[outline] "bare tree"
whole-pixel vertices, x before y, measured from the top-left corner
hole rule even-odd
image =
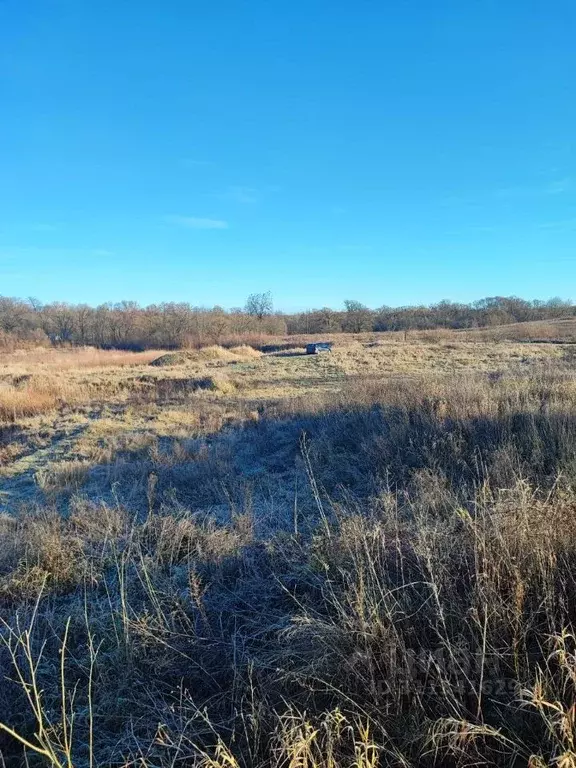
[[[91,320],[93,319],[94,311],[88,304],[78,304],[75,308],[78,343],[84,345],[88,343],[89,333]]]
[[[73,339],[75,327],[75,314],[73,305],[63,302],[55,302],[46,306],[44,311],[48,320],[49,336],[53,343],[71,343]]]
[[[346,311],[345,320],[345,330],[355,333],[359,333],[363,331],[371,330],[373,319],[373,314],[371,310],[359,301],[353,300],[345,300],[344,303]]]
[[[34,312],[39,312],[42,310],[43,306],[42,302],[38,299],[36,297],[30,296],[27,301],[31,308]]]
[[[273,312],[273,304],[272,295],[270,291],[263,293],[254,293],[249,296],[246,302],[245,310],[248,314],[257,318],[261,323],[265,316],[270,316]]]

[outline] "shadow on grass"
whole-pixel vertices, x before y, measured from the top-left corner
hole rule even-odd
[[[553,766],[566,751],[563,740],[572,710],[576,574],[575,476],[576,413],[539,390],[529,399],[519,390],[496,402],[499,380],[480,399],[489,414],[451,397],[402,392],[403,403],[356,401],[347,393],[314,408],[310,403],[277,404],[257,420],[186,442],[169,436],[142,451],[125,451],[93,471],[82,494],[71,497],[66,518],[50,507],[16,518],[0,518],[0,598],[8,643],[0,644],[0,669],[5,670],[0,703],[0,719],[31,740],[38,731],[37,715],[25,702],[30,670],[37,676],[43,707],[55,725],[46,732],[62,754],[62,700],[74,714],[73,765],[184,765],[276,768],[287,765],[378,765],[357,756],[382,755],[382,765],[426,766],[527,765],[534,753]],[[568,720],[550,721],[541,701],[542,690]],[[8,740],[1,748],[12,765],[26,764],[15,743]],[[38,664],[27,669],[19,638],[28,643]],[[14,683],[17,664],[23,665],[24,688]],[[25,629],[34,611],[39,619],[28,635]],[[75,697],[62,697],[61,677]],[[61,652],[65,632],[69,653]]]
[[[375,499],[387,492],[407,495],[420,491],[426,476],[434,476],[450,498],[472,510],[471,500],[481,486],[508,487],[524,477],[545,493],[556,484],[560,475],[568,485],[576,476],[576,413],[565,411],[548,412],[512,411],[491,417],[451,418],[435,412],[434,407],[404,407],[376,404],[349,407],[329,407],[318,412],[285,414],[281,403],[256,421],[231,426],[200,438],[184,440],[167,436],[139,452],[119,452],[111,463],[99,465],[90,471],[83,492],[92,500],[118,501],[140,515],[174,504],[205,514],[227,523],[235,511],[249,507],[263,533],[292,527],[295,503],[303,520],[313,526],[318,514],[316,493],[329,502],[340,502],[351,497],[363,502]]]

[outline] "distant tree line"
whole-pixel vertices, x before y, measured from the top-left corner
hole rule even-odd
[[[35,299],[24,300],[0,296],[0,344],[5,347],[16,340],[42,344],[76,345],[123,349],[176,348],[223,342],[227,339],[283,334],[287,332],[286,320],[281,316],[273,313],[269,294],[253,294],[243,309],[238,308],[227,311],[218,306],[210,308],[197,307],[185,302],[167,302],[143,307],[132,301],[102,304],[95,307],[84,304],[74,304],[59,302],[44,304]]]
[[[105,348],[139,349],[154,348],[176,348],[243,339],[256,344],[264,335],[349,333],[438,329],[467,329],[527,321],[543,321],[555,318],[576,316],[576,306],[571,302],[556,298],[545,301],[529,301],[514,297],[491,297],[468,304],[445,301],[429,306],[384,307],[372,309],[355,300],[344,301],[344,310],[334,310],[326,307],[293,314],[275,313],[270,293],[251,294],[243,308],[225,310],[221,307],[204,308],[185,303],[166,302],[143,307],[130,300],[93,306],[58,302],[44,304],[33,298],[25,300],[0,296],[0,346],[6,348],[23,342],[41,344],[90,345]]]
[[[512,296],[486,298],[467,304],[444,300],[437,304],[429,305],[394,307],[384,306],[374,310],[357,301],[345,300],[343,311],[336,311],[326,307],[286,317],[289,334],[312,333],[383,331],[428,330],[441,328],[454,329],[469,329],[529,321],[540,321],[576,315],[576,307],[571,301],[555,298],[544,301],[537,300],[531,301]]]

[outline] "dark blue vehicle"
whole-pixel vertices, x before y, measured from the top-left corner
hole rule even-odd
[[[333,346],[331,342],[314,342],[306,345],[306,354],[317,354],[327,352],[331,352]]]

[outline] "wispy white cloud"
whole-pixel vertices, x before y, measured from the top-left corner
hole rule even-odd
[[[516,198],[546,196],[563,194],[574,190],[576,186],[574,179],[567,177],[536,185],[520,185],[503,188],[496,191],[496,196],[502,198]]]
[[[228,222],[220,219],[175,215],[165,216],[165,221],[168,223],[190,229],[203,230],[222,230],[228,228]]]
[[[546,189],[546,193],[551,195],[560,194],[571,191],[575,188],[575,184],[573,179],[569,178],[565,178],[549,183]]]
[[[259,191],[253,187],[245,186],[230,186],[225,194],[225,197],[241,204],[253,204],[259,201]]]
[[[561,231],[572,231],[576,229],[576,217],[572,218],[554,221],[542,222],[537,226],[541,229]]]
[[[272,194],[277,193],[281,189],[276,185],[265,185],[261,187],[255,187],[247,185],[229,185],[223,191],[207,195],[209,197],[213,197],[222,200],[244,205],[252,205],[258,203],[265,198]]]

